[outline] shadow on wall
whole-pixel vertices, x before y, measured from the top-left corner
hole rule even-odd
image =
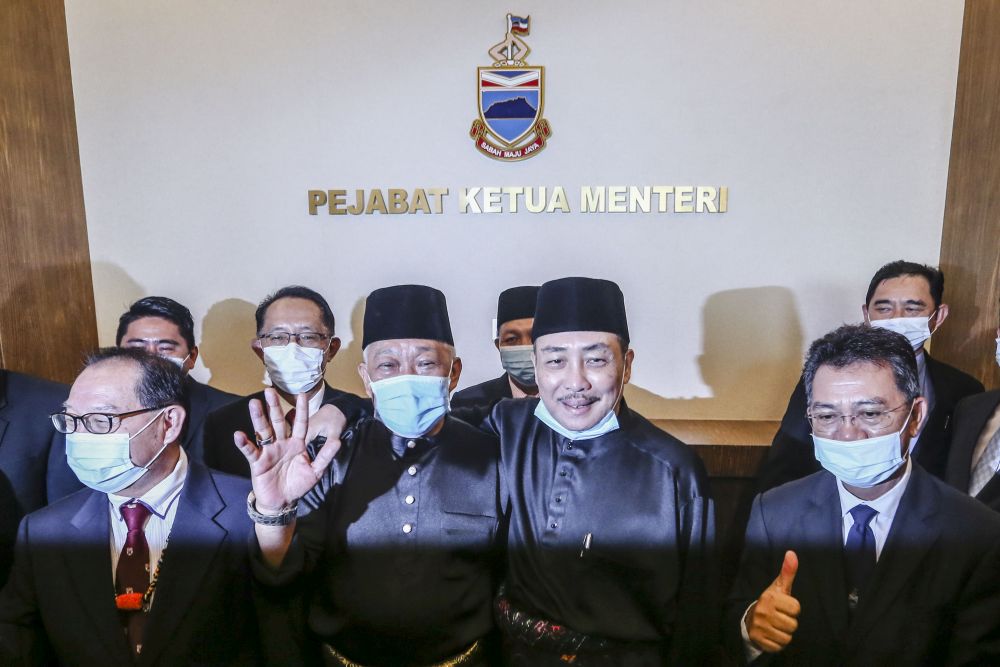
[[[625,396],[631,407],[643,415],[677,419],[780,419],[786,407],[787,399],[801,372],[803,341],[802,329],[792,291],[783,287],[761,287],[722,291],[709,296],[702,310],[703,352],[698,358],[702,380],[711,388],[711,397],[673,398],[660,396],[634,384],[628,385]],[[637,350],[636,364],[641,363],[641,350]]]
[[[250,348],[256,333],[254,314],[256,305],[241,299],[231,298],[212,304],[202,322],[201,339],[199,343],[199,360],[211,373],[209,384],[222,390],[242,395],[254,393],[262,389],[263,365]]]
[[[363,322],[366,298],[362,298],[357,301],[352,309],[350,318],[351,342],[342,348],[327,367],[326,374],[327,382],[336,388],[364,397],[365,393],[364,386],[357,369],[362,360],[362,352]],[[337,335],[345,339],[345,323],[337,321]]]
[[[119,318],[135,301],[148,295],[145,287],[137,282],[120,266],[103,261],[92,264],[93,281],[95,288],[95,304],[99,341],[102,346],[115,346],[115,339]]]

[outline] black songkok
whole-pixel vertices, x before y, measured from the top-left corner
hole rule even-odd
[[[617,284],[608,280],[578,277],[570,277],[547,282],[541,286],[538,296],[532,335],[533,342],[543,335],[573,331],[594,331],[611,333],[621,337],[628,344],[629,336],[623,294]]]
[[[445,296],[441,291],[427,286],[417,285],[401,285],[374,290],[367,298],[363,327],[362,350],[376,341],[398,339],[428,339],[454,345]]]
[[[539,287],[535,286],[521,286],[507,289],[501,293],[498,300],[497,317],[497,327],[509,321],[534,317]]]

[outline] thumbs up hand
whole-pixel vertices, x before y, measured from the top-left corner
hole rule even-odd
[[[779,575],[750,608],[745,618],[746,629],[751,642],[762,651],[773,653],[780,651],[789,644],[798,625],[797,618],[801,609],[799,601],[792,596],[792,588],[798,567],[798,560],[794,551],[786,551]]]

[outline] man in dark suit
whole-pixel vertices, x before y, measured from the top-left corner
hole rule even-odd
[[[949,365],[934,359],[924,349],[924,343],[944,322],[949,312],[948,305],[943,303],[944,275],[939,269],[901,260],[887,264],[879,269],[870,282],[862,312],[866,322],[874,327],[888,328],[906,336],[916,352],[921,394],[928,402],[928,419],[912,445],[914,458],[926,471],[939,478],[944,477],[951,437],[951,418],[956,404],[964,397],[984,391],[983,385],[967,374]],[[801,379],[790,397],[789,403],[768,455],[758,474],[757,491],[763,491],[816,472],[820,466],[813,456],[806,416],[806,402],[804,385]]]
[[[257,336],[251,343],[251,348],[264,364],[270,382],[274,387],[285,415],[294,407],[298,393],[307,396],[309,416],[315,414],[323,404],[341,396],[353,396],[329,386],[323,379],[326,366],[338,352],[342,341],[335,335],[335,318],[327,301],[317,292],[303,286],[287,286],[268,296],[258,306],[255,313]],[[253,434],[254,430],[249,411],[253,400],[264,403],[264,392],[262,391],[231,403],[209,414],[205,423],[203,460],[210,468],[249,478],[250,468],[245,458],[234,445],[234,432]],[[360,404],[362,399],[354,397]]]
[[[959,490],[967,493],[986,504],[996,511],[1000,511],[1000,431],[1000,389],[964,398],[956,407],[952,443],[945,480]],[[1000,327],[997,331],[997,364],[1000,365]]]
[[[532,329],[539,286],[522,286],[507,289],[501,293],[498,300],[497,315],[494,330],[494,344],[498,349],[505,372],[502,376],[456,392],[451,399],[451,407],[456,408],[479,408],[486,412],[496,403],[506,398],[522,398],[530,396],[537,396],[538,390],[536,382],[532,354]]]
[[[68,393],[67,386],[18,373],[0,369],[0,587],[5,582],[10,568],[14,542],[18,524],[23,516],[82,487],[66,464],[63,436],[52,429],[48,415],[59,410]]]
[[[740,569],[726,611],[726,630],[731,643],[749,660],[763,664],[814,665],[900,665],[1000,664],[1000,516],[928,474],[910,455],[909,445],[927,416],[927,399],[920,396],[916,357],[904,337],[869,326],[845,326],[814,342],[809,351],[803,373],[816,455],[825,470],[759,495],[753,503]]]
[[[119,347],[140,348],[163,357],[178,365],[184,374],[186,401],[188,409],[182,443],[187,452],[199,460],[203,449],[203,437],[204,423],[208,413],[241,398],[234,394],[228,393],[199,382],[190,377],[189,373],[197,361],[199,350],[195,343],[193,318],[188,308],[168,297],[150,296],[137,301],[120,317],[115,341]]]
[[[53,415],[52,423],[66,435],[69,466],[88,487],[24,518],[19,531],[14,568],[9,583],[0,593],[0,664],[123,665],[239,665],[256,663],[258,634],[250,588],[248,541],[253,526],[244,513],[249,483],[213,472],[188,457],[179,443],[185,417],[182,376],[174,365],[144,351],[108,347],[92,356],[72,387],[63,412]]]

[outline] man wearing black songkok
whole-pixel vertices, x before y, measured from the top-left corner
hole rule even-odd
[[[278,441],[259,447],[240,435],[236,441],[250,463],[255,495],[248,504],[260,549],[254,574],[272,595],[297,584],[306,596],[308,625],[306,641],[326,666],[486,666],[493,661],[491,603],[496,584],[496,561],[493,550],[500,514],[498,451],[496,438],[447,415],[448,395],[459,379],[462,364],[455,354],[444,294],[427,286],[407,285],[376,290],[368,297],[364,321],[363,360],[358,369],[376,414],[356,420],[338,441],[330,440],[318,450],[303,442],[308,422],[307,410],[297,409],[291,436],[285,439],[283,415],[274,395],[268,395],[271,424],[266,423],[259,404],[251,408],[255,430]]]
[[[452,396],[451,405],[453,409],[471,407],[488,410],[499,401],[508,398],[521,398],[538,395],[533,363],[532,328],[539,286],[521,286],[507,289],[500,293],[494,329],[494,344],[498,349],[505,372],[502,376],[459,391]]]
[[[497,600],[496,617],[503,633],[506,664],[519,666],[632,667],[703,664],[716,636],[718,606],[712,584],[714,571],[714,510],[703,465],[693,451],[628,408],[622,399],[623,386],[629,381],[632,359],[623,294],[614,282],[587,278],[567,278],[544,283],[538,295],[533,332],[539,398],[498,402],[481,425],[500,437],[502,481],[509,497],[505,588]],[[335,416],[329,432],[336,433],[343,416]],[[474,411],[454,412],[464,419],[476,419]]]

